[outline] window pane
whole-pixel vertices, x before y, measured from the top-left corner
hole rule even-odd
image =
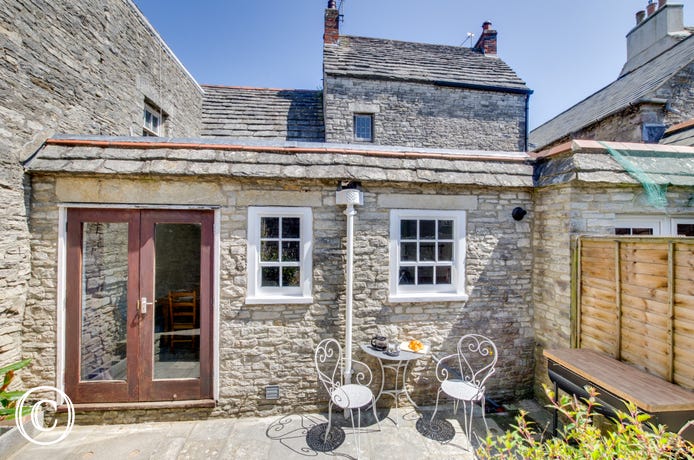
[[[653,235],[653,229],[651,228],[633,228],[632,231],[632,235]]]
[[[434,267],[418,267],[418,284],[422,285],[423,284],[433,284],[433,277]]]
[[[128,328],[127,312],[128,274],[128,223],[100,223],[84,222],[83,229],[81,298],[80,376],[81,380],[126,380],[127,359],[125,346]]]
[[[436,284],[451,284],[451,267],[436,267]]]
[[[372,140],[372,115],[354,115],[354,135],[357,140],[364,140],[368,141]]]
[[[677,235],[680,236],[694,236],[694,224],[677,224]]]
[[[401,239],[417,239],[417,220],[401,220]]]
[[[615,228],[615,235],[630,235],[631,233],[631,229],[629,228]]]
[[[453,239],[453,220],[439,220],[438,223],[438,239]]]
[[[279,218],[275,217],[262,217],[261,220],[261,232],[260,234],[261,238],[279,238]]]
[[[453,243],[438,243],[438,261],[452,261],[453,257]]]
[[[436,232],[435,231],[436,225],[436,221],[432,220],[421,220],[420,223],[420,236],[419,234],[420,239],[435,239]]]
[[[262,262],[279,262],[279,245],[277,241],[261,241],[261,252],[260,257]]]
[[[400,256],[401,261],[417,261],[417,243],[413,242],[414,243],[401,243],[401,258]]]
[[[300,271],[299,267],[282,267],[282,286],[300,286]]]
[[[399,271],[399,276],[398,285],[410,285],[414,284],[415,280],[415,267],[401,267]]]
[[[275,287],[279,286],[279,267],[263,267],[261,270],[261,286],[266,287]]]
[[[435,261],[435,247],[436,243],[430,242],[432,243],[420,243],[420,261]]]
[[[297,241],[282,241],[282,255],[281,260],[284,262],[298,262],[300,259],[299,253],[300,255],[300,243]]]
[[[300,238],[300,218],[282,218],[282,238]]]

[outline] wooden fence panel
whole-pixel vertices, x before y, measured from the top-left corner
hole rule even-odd
[[[580,237],[577,244],[576,285],[576,323],[577,346],[603,352],[694,391],[694,238],[625,237]]]

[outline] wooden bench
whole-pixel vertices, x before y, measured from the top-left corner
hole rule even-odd
[[[592,350],[584,349],[546,349],[543,353],[548,360],[548,371],[550,379],[555,384],[555,393],[559,390],[582,397],[588,396],[583,386],[587,385],[595,388],[599,394],[597,398],[602,407],[597,408],[598,412],[613,417],[616,410],[626,411],[625,400],[633,403],[642,411],[651,415],[650,423],[667,425],[669,430],[676,432],[690,420],[694,419],[694,393],[674,384],[608,356]],[[683,436],[690,441],[694,440],[694,430],[688,429]],[[556,413],[554,426],[556,427]]]

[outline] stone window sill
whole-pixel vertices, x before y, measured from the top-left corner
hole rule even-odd
[[[245,298],[245,303],[248,305],[273,304],[309,304],[313,303],[313,296],[250,296]]]
[[[407,303],[426,302],[462,302],[467,301],[469,297],[467,294],[449,293],[408,293],[404,294],[393,294],[388,296],[388,301],[392,303],[402,303],[409,302]]]

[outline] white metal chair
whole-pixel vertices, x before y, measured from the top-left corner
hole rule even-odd
[[[361,408],[370,404],[380,432],[380,424],[376,412],[374,395],[369,386],[373,377],[370,368],[360,361],[352,360],[352,368],[351,383],[345,384],[344,364],[345,364],[341,346],[335,339],[323,339],[315,350],[315,363],[318,376],[328,393],[330,399],[329,403],[328,424],[324,438],[325,443],[331,428],[332,414],[333,404],[344,410],[349,410],[351,421],[357,449],[357,456],[359,456],[359,435],[361,419]],[[357,427],[355,428],[354,408],[357,410]]]
[[[435,410],[431,418],[432,422],[438,409],[439,398],[442,392],[454,399],[454,413],[456,413],[459,401],[463,401],[464,409],[464,420],[466,435],[470,443],[471,428],[474,406],[474,402],[480,402],[484,424],[488,432],[488,427],[485,415],[485,384],[488,378],[494,373],[497,360],[497,350],[495,344],[487,337],[476,334],[469,334],[461,337],[457,345],[457,353],[446,356],[437,363],[436,376],[441,383],[437,396]],[[470,403],[469,418],[467,412],[467,403]]]

